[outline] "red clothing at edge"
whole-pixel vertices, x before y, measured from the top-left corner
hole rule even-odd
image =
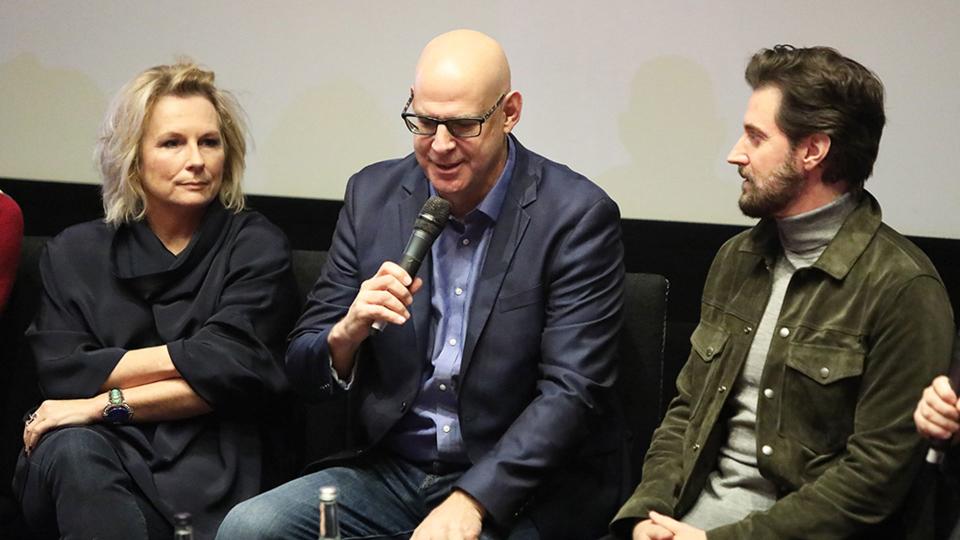
[[[0,192],[0,314],[4,310],[14,282],[19,261],[21,245],[23,234],[23,218],[20,208],[12,198]]]

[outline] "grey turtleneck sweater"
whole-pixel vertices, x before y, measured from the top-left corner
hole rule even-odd
[[[774,331],[790,280],[796,270],[810,266],[820,257],[858,201],[848,192],[827,205],[806,213],[776,221],[783,250],[773,269],[771,293],[744,365],[727,406],[728,418],[726,425],[727,438],[719,452],[717,464],[695,504],[683,518],[684,522],[706,530],[741,520],[751,512],[767,510],[776,500],[776,487],[760,474],[757,463],[757,446],[755,434],[756,416],[759,394],[759,384]]]

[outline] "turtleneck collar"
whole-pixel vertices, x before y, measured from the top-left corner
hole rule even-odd
[[[857,199],[849,191],[826,205],[808,212],[786,218],[776,220],[779,238],[785,257],[797,268],[811,265],[817,260],[840,229],[847,217],[857,206]]]

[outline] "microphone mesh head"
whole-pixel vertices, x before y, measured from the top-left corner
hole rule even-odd
[[[425,202],[420,211],[415,224],[415,228],[420,229],[426,232],[433,238],[439,235],[449,218],[450,212],[450,203],[444,199],[438,196],[432,196]]]

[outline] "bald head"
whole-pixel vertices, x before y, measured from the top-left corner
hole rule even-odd
[[[480,103],[493,100],[510,90],[510,68],[504,51],[494,39],[477,31],[462,29],[445,33],[431,40],[423,50],[417,65],[413,96],[422,96],[440,100],[463,99]]]
[[[496,183],[506,164],[508,153],[508,135],[519,120],[522,107],[522,95],[510,88],[510,69],[504,52],[495,40],[479,32],[468,30],[457,30],[437,36],[424,48],[417,66],[410,109],[412,113],[436,122],[436,131],[428,135],[414,134],[414,150],[418,162],[438,194],[451,203],[453,216],[462,217],[477,206]],[[449,121],[457,127],[479,128],[474,135],[451,133]]]

